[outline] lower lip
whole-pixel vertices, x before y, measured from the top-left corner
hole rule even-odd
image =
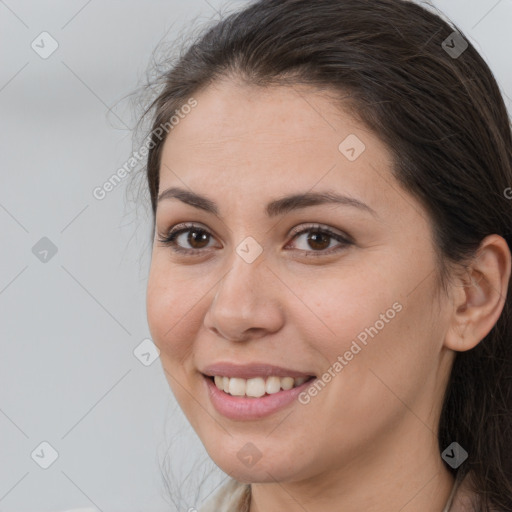
[[[230,395],[220,390],[210,378],[203,376],[212,403],[217,412],[230,419],[235,420],[256,420],[270,415],[286,407],[296,400],[299,394],[317,379],[311,379],[297,387],[287,390],[282,390],[276,393],[257,398],[249,397],[239,397]]]

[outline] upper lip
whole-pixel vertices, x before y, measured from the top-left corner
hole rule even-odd
[[[227,362],[219,362],[207,366],[200,371],[206,376],[219,376],[234,377],[248,379],[258,377],[265,377],[272,376],[297,378],[315,376],[310,373],[306,373],[291,369],[263,363],[252,363],[243,365]]]

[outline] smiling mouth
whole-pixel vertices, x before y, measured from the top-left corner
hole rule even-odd
[[[203,375],[208,379],[213,382],[218,389],[231,396],[257,398],[278,393],[282,391],[286,391],[302,385],[307,382],[315,378],[315,376],[301,377],[300,378],[271,376],[265,377],[257,377],[246,379],[235,377],[215,376]]]

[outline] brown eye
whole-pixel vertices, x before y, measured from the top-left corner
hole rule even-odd
[[[184,225],[182,224],[169,231],[166,237],[160,237],[158,240],[165,245],[171,246],[174,251],[178,252],[194,254],[200,253],[204,249],[208,247],[208,242],[210,241],[211,235],[208,231],[198,226],[192,225]]]
[[[188,244],[194,249],[200,249],[206,246],[204,244],[205,240],[207,245],[209,238],[209,234],[202,230],[196,229],[184,231],[189,233],[186,239]]]
[[[308,256],[320,256],[338,251],[354,243],[350,239],[325,227],[314,225],[303,229],[294,235],[293,240],[300,239],[303,235],[307,234],[302,248],[298,248]],[[338,242],[338,247],[332,247],[330,243],[334,240]]]
[[[163,244],[171,247],[173,251],[193,256],[200,255],[205,252],[204,249],[210,248],[209,243],[212,237],[211,233],[205,229],[193,224],[179,224],[169,231],[167,235],[158,239]],[[314,225],[308,227],[297,233],[293,236],[293,240],[300,239],[302,235],[307,234],[305,247],[297,249],[307,256],[318,256],[327,255],[341,250],[354,243],[348,238],[325,227]],[[338,246],[330,247],[333,240],[338,242]]]
[[[316,232],[312,231],[307,238],[308,242],[312,248],[320,250],[324,250],[329,247],[330,243],[330,239],[331,237],[321,232]]]

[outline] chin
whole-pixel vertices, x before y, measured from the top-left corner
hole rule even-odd
[[[210,457],[220,469],[238,481],[244,483],[269,483],[295,481],[305,477],[306,469],[303,465],[307,462],[299,459],[298,454],[291,443],[288,450],[284,449],[282,442],[275,440],[276,446],[263,435],[259,438],[248,436],[241,439],[234,436],[222,442],[212,440],[211,444],[204,443]],[[252,437],[254,442],[249,441]]]

